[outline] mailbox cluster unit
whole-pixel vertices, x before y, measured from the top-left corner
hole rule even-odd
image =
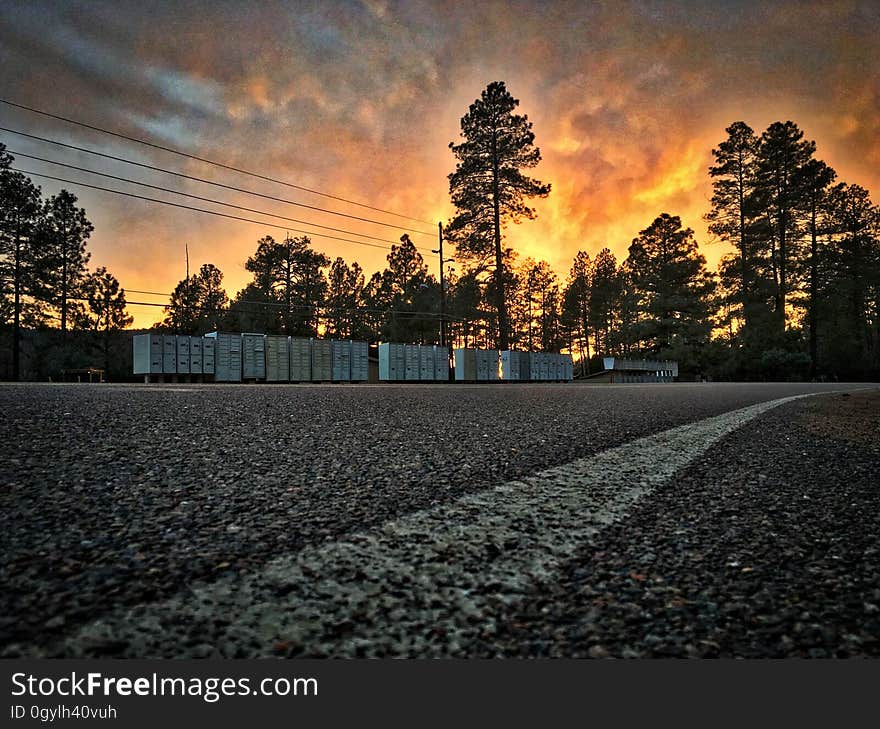
[[[481,381],[504,381],[508,382],[525,381],[570,381],[573,377],[573,363],[570,355],[551,353],[527,352],[508,350],[504,351],[477,349],[455,349],[454,353],[455,365],[455,379],[462,382]]]
[[[446,348],[435,345],[387,343],[379,343],[379,381],[449,381],[449,362]]]
[[[258,380],[270,382],[347,381],[361,382],[369,380],[368,343],[364,341],[334,340],[245,333],[211,332],[203,337],[149,333],[133,336],[133,374],[155,375],[208,374],[217,382],[240,382],[244,380]]]
[[[134,374],[197,374],[215,374],[215,342],[201,337],[183,335],[149,334],[136,335],[133,339],[133,366]]]

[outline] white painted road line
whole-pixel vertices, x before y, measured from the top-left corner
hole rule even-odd
[[[524,594],[556,579],[561,565],[596,531],[621,518],[638,499],[664,483],[726,435],[770,409],[808,395],[799,395],[761,403],[636,440],[595,455],[396,519],[374,530],[276,559],[260,571],[203,584],[167,600],[118,611],[79,630],[49,652],[72,657],[115,646],[121,655],[144,657],[204,655],[268,656],[280,653],[340,656],[466,656],[468,644],[477,639],[491,639],[497,605],[517,603]]]

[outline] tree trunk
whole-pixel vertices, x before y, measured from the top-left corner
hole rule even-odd
[[[816,310],[818,273],[817,268],[817,239],[816,220],[817,214],[815,197],[811,202],[811,218],[810,222],[811,238],[809,303],[808,315],[809,319],[810,380],[816,379],[818,366],[817,329],[817,314]]]
[[[750,317],[750,304],[749,306],[750,293],[749,289],[750,285],[748,271],[748,261],[747,246],[745,228],[745,218],[744,203],[745,197],[742,153],[740,152],[738,175],[739,231],[742,270],[741,275],[742,299],[742,313],[744,325],[747,328]]]
[[[499,165],[497,149],[497,133],[493,133],[492,151],[493,177],[493,196],[494,234],[496,273],[496,287],[498,318],[499,336],[498,344],[501,350],[509,350],[508,339],[506,306],[504,288],[503,265],[503,259],[501,243],[500,218],[500,192]]]
[[[66,231],[62,226],[62,237],[61,241],[62,259],[61,301],[61,328],[62,336],[66,336],[67,326],[67,297],[68,293],[67,268],[67,246]]]
[[[20,227],[18,217],[16,217],[15,240],[14,281],[14,303],[13,326],[13,380],[17,382],[20,378],[20,343],[21,339],[20,324],[21,296],[21,250]]]

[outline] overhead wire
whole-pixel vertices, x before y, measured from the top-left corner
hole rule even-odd
[[[366,204],[282,180],[188,153],[169,147],[86,123],[15,102],[0,97],[0,103],[46,117],[62,121],[95,131],[187,158],[234,172],[324,197],[396,217],[426,224],[431,226],[431,222]]]
[[[390,315],[421,319],[440,319],[442,315],[438,312],[420,311],[410,311],[395,309],[384,309],[365,307],[337,307],[321,305],[295,304],[288,305],[282,302],[260,301],[244,299],[231,302],[239,309],[242,304],[249,305],[242,309],[248,311],[258,311],[265,307],[286,308],[294,309],[306,312],[334,312],[376,314]],[[171,309],[171,304],[156,302],[126,301],[126,306],[145,306]],[[200,305],[181,305],[181,309],[192,311],[216,311],[215,309]],[[455,321],[465,321],[464,317],[458,317],[447,313],[445,319]],[[71,301],[88,301],[88,297],[67,297]],[[228,307],[222,311],[229,311]],[[132,293],[138,293],[132,289]]]
[[[340,241],[383,250],[387,250],[389,246],[354,240],[312,231],[306,231],[270,222],[252,219],[174,202],[100,186],[72,180],[10,166],[10,170],[33,176],[56,181],[72,185],[156,203],[216,216],[288,231],[292,231],[323,238]],[[436,257],[432,252],[430,255]]]
[[[384,222],[331,210],[294,201],[227,184],[140,162],[60,141],[0,126],[1,131],[24,137],[123,163],[216,187],[246,194],[290,205],[330,214],[358,221],[397,229],[429,236],[436,236],[436,232],[424,231],[416,229],[407,229],[400,225]],[[24,153],[7,150],[11,153],[23,156],[31,156]]]
[[[86,173],[177,195],[214,204],[306,225],[333,231],[362,237],[395,245],[393,241],[366,234],[325,225],[252,208],[180,191],[165,187],[90,169],[83,167],[13,150],[6,149],[11,154]],[[421,248],[420,250],[426,251],[430,249]]]

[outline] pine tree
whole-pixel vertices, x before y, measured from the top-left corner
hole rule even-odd
[[[327,292],[327,281],[323,269],[330,265],[330,261],[324,254],[313,251],[309,237],[288,238],[278,243],[269,235],[259,241],[255,254],[246,261],[245,268],[254,274],[253,287],[248,296],[253,298],[254,290],[261,292],[260,298],[265,298],[267,304],[280,304],[276,308],[277,317],[273,317],[269,311],[265,312],[267,320],[275,320],[268,331],[303,336],[313,336],[317,334],[320,308]]]
[[[229,302],[227,294],[222,285],[223,272],[212,263],[202,265],[198,273],[180,281],[172,292],[171,299],[163,326],[181,334],[199,335],[219,329]]]
[[[355,261],[350,268],[342,258],[338,257],[331,266],[328,278],[328,287],[326,301],[326,322],[328,334],[332,336],[345,337],[363,337],[365,328],[362,314],[364,291],[364,274],[360,266]]]
[[[819,272],[819,240],[821,232],[828,224],[823,219],[823,211],[827,210],[828,187],[836,177],[835,171],[819,160],[811,159],[800,168],[795,184],[801,191],[801,200],[803,207],[801,211],[809,241],[807,305],[807,311],[809,338],[810,368],[811,379],[816,377],[818,369],[818,337],[817,333]]]
[[[749,240],[750,229],[754,212],[748,208],[756,183],[756,156],[758,141],[752,129],[741,120],[726,128],[728,138],[711,151],[716,163],[708,169],[713,185],[712,207],[706,218],[709,222],[708,231],[736,248],[740,258],[736,266],[729,264],[730,302],[735,305],[743,324],[748,331],[755,305],[753,288],[754,282],[755,251]]]
[[[590,299],[594,273],[594,265],[586,251],[579,251],[574,259],[563,295],[563,319],[576,337],[581,356],[582,374],[589,374],[589,362],[591,355],[591,344]],[[574,340],[569,345],[574,350]]]
[[[616,258],[609,248],[603,248],[597,255],[593,262],[593,275],[589,298],[589,313],[590,325],[594,335],[597,354],[611,354],[614,348],[612,333],[615,326],[615,313],[619,307],[623,291],[621,278]]]
[[[21,328],[23,315],[29,313],[24,299],[33,289],[33,256],[34,234],[40,212],[40,190],[24,175],[9,169],[13,158],[7,153],[4,145],[0,143],[0,288],[5,321],[8,315],[12,320],[13,327],[12,378],[17,381],[20,377]]]
[[[93,230],[93,225],[88,219],[84,209],[76,206],[77,197],[64,189],[52,197],[44,205],[42,220],[37,233],[38,247],[36,255],[42,286],[42,297],[59,311],[61,333],[66,334],[72,308],[78,312],[83,308],[77,301],[90,257],[90,253],[86,251],[86,242]]]
[[[653,354],[674,355],[678,359],[689,359],[693,365],[697,347],[708,341],[712,326],[710,297],[714,289],[714,280],[706,268],[706,260],[699,252],[691,229],[683,228],[679,217],[663,213],[632,242],[625,265],[631,277],[637,298],[640,317],[636,329],[636,341]]]
[[[792,286],[793,262],[799,254],[799,244],[797,211],[804,208],[803,189],[798,185],[802,167],[811,159],[815,149],[815,142],[803,140],[803,133],[794,122],[774,122],[762,135],[758,147],[756,163],[756,183],[749,204],[761,212],[763,233],[769,255],[769,263],[774,289],[773,295],[777,338],[781,340],[785,332],[787,320],[786,306]]]
[[[548,196],[551,186],[524,175],[521,170],[534,168],[541,160],[540,150],[535,146],[531,123],[526,116],[512,113],[520,103],[507,91],[504,82],[491,82],[461,120],[461,143],[449,145],[457,161],[456,170],[449,175],[451,199],[456,208],[456,216],[446,225],[446,234],[463,257],[484,258],[494,254],[495,299],[498,321],[498,346],[503,350],[509,348],[509,333],[504,281],[502,230],[505,223],[535,218],[535,211],[526,204],[526,198]]]
[[[94,273],[88,274],[83,283],[83,293],[87,303],[86,323],[89,329],[102,335],[105,373],[110,371],[109,349],[111,334],[130,326],[134,318],[128,314],[126,307],[125,290],[121,289],[118,280],[103,267],[99,267]]]

